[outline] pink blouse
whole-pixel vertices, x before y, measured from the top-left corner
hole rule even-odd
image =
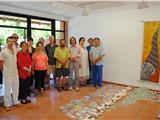
[[[34,54],[33,52],[32,59],[32,63],[34,70],[47,70],[48,64],[48,58],[46,54],[45,53],[43,54],[38,54],[35,52]]]

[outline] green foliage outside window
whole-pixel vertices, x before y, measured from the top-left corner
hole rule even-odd
[[[26,29],[20,28],[14,28],[4,27],[0,27],[0,42],[2,46],[5,46],[6,45],[6,41],[7,37],[12,35],[13,33],[17,33],[19,36],[19,42],[21,42],[21,41],[26,39],[26,35],[27,35]],[[7,19],[7,18],[5,19],[1,17],[0,18],[0,25],[4,25],[18,27],[26,27],[26,23],[23,19],[23,21],[14,19]]]
[[[24,40],[27,40],[27,18],[3,15],[0,14],[0,46],[2,46],[2,47],[6,45],[6,41],[7,37],[12,35],[13,33],[17,33],[19,37],[19,39],[18,43],[19,43]],[[48,40],[51,34],[51,22],[49,21],[39,20],[35,19],[31,19],[31,35],[34,41],[33,42],[34,46],[35,46],[39,39],[43,37],[46,40]],[[56,30],[64,30],[64,22],[60,21],[56,21],[55,24],[56,24],[55,27]],[[57,43],[59,39],[64,39],[64,32],[61,32],[55,31]],[[33,28],[35,29],[32,29]]]

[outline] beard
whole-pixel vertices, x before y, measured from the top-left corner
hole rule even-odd
[[[63,44],[61,45],[59,46],[63,48],[66,46]]]

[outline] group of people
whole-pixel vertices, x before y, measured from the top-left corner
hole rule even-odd
[[[5,88],[4,103],[6,110],[9,110],[11,106],[11,91],[12,89],[13,105],[16,106],[19,104],[19,100],[22,104],[26,104],[31,102],[30,94],[33,87],[36,94],[41,93],[46,89],[50,89],[50,76],[52,72],[54,83],[54,87],[60,92],[63,90],[72,90],[73,88],[78,91],[80,86],[84,86],[87,84],[93,84],[94,87],[102,87],[103,59],[104,55],[104,48],[102,47],[100,39],[98,37],[94,38],[89,38],[88,41],[89,45],[85,48],[85,38],[81,37],[79,40],[79,45],[77,45],[77,41],[75,37],[72,36],[69,41],[71,47],[67,47],[67,43],[64,39],[60,39],[59,43],[57,45],[53,34],[49,38],[49,43],[44,46],[44,39],[40,39],[36,45],[35,49],[32,44],[34,39],[30,38],[26,41],[22,41],[19,46],[18,41],[19,36],[15,33],[10,36],[6,39],[7,46],[1,50],[0,55],[0,70],[3,71],[4,83]]]

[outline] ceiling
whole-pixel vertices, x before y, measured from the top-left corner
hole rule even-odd
[[[102,10],[119,10],[126,9],[124,10],[131,9],[138,9],[137,7],[140,2],[144,1],[145,0],[130,1],[132,2],[126,1],[110,1],[112,0],[104,1],[106,0],[100,1],[102,0],[97,1],[93,0],[95,1],[90,0],[88,1],[83,0],[79,1],[68,0],[50,1],[40,1],[34,0],[36,1],[20,2],[22,1],[12,2],[13,1],[0,2],[0,5],[2,5],[10,7],[15,7],[21,9],[22,9],[39,12],[61,16],[65,17],[67,19],[71,19],[75,17],[80,15],[85,16],[99,12]],[[148,2],[150,7],[155,6],[159,6],[160,4],[160,2],[151,0],[153,1]]]

